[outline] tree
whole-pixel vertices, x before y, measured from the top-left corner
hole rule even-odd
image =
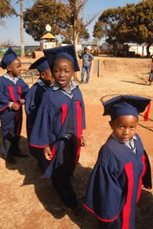
[[[67,22],[67,10],[65,4],[58,2],[54,0],[47,0],[41,1],[43,0],[37,0],[33,6],[33,7],[26,10],[24,14],[24,27],[26,32],[31,35],[34,39],[34,40],[39,41],[42,36],[43,36],[45,32],[45,28],[46,24],[50,24],[52,28],[52,32],[55,36],[60,34],[64,36],[65,36],[66,31],[70,28],[70,26]]]
[[[49,1],[50,0],[43,0],[45,1],[38,0],[33,6],[31,9],[27,9],[24,15],[24,25],[26,32],[30,34],[36,40],[40,40],[40,37],[44,34],[45,30],[45,25],[49,23],[52,27],[52,33],[55,35],[61,35],[62,38],[68,42],[73,43],[74,37],[76,37],[76,29],[78,32],[78,27],[82,28],[80,32],[80,36],[87,36],[87,32],[85,28],[84,24],[81,18],[79,18],[75,15],[78,15],[78,7],[76,10],[71,1],[71,5],[64,1],[57,1],[53,0]],[[73,19],[77,17],[77,22]],[[73,6],[73,11],[72,9]]]
[[[31,35],[34,39],[35,40],[40,40],[40,37],[44,34],[45,30],[45,25],[49,23],[52,27],[52,33],[55,35],[60,35],[63,39],[64,40],[68,41],[71,43],[77,44],[80,38],[89,38],[89,34],[87,30],[87,27],[95,17],[95,14],[93,17],[89,17],[89,18],[86,22],[81,15],[81,12],[87,1],[88,0],[69,0],[65,1],[47,0],[41,1],[43,0],[37,0],[31,9],[27,9],[24,14],[24,26],[27,33]]]
[[[20,12],[20,14],[18,14],[20,17],[20,33],[21,47],[21,56],[25,56],[24,43],[24,29],[23,14],[23,0],[19,0]]]
[[[98,39],[100,40],[105,34],[104,27],[103,28],[103,23],[101,21],[97,21],[94,26],[93,36]]]
[[[111,9],[109,9],[103,12],[99,18],[99,21],[103,23],[103,28],[105,28],[105,33],[107,37],[107,41],[111,44],[116,45],[114,44],[119,43],[123,44],[126,42],[134,42],[139,44],[146,43],[147,45],[147,53],[148,57],[150,55],[149,50],[149,48],[153,42],[153,1],[151,0],[147,0],[137,4],[128,4],[124,7],[120,7]]]
[[[83,29],[85,32],[85,26],[83,22],[83,20],[80,15],[81,11],[86,3],[88,1],[86,0],[82,0],[84,1],[78,0],[67,0],[69,1],[64,1],[66,2],[66,6],[68,11],[68,19],[71,25],[72,30],[73,42],[75,46],[78,42],[79,36],[81,33]]]
[[[5,0],[7,1],[0,0],[0,25],[3,26],[5,24],[3,20],[1,20],[5,17],[12,16],[10,15],[14,14],[14,11],[11,7],[10,0]]]
[[[20,17],[20,35],[21,49],[21,56],[25,56],[25,50],[24,45],[25,47],[24,42],[24,19],[23,4],[23,0],[19,0],[15,3],[19,4],[19,11],[18,13],[15,9],[15,15]]]
[[[138,41],[140,43],[141,43],[145,42],[147,45],[147,56],[150,56],[149,48],[153,43],[153,1],[151,0],[146,0],[141,3],[136,5],[136,12],[135,19],[137,19],[137,24],[139,24],[137,31],[138,37],[140,37],[140,42],[138,38]]]
[[[24,34],[23,19],[23,0],[19,0],[15,3],[18,4],[19,4],[20,12],[18,13],[15,8],[11,5],[11,1],[9,0],[5,0],[7,1],[0,0],[0,18],[2,18],[8,16],[15,15],[20,17],[20,31],[21,47],[21,56],[24,56],[25,55],[24,48],[24,37],[23,32]]]
[[[3,1],[5,0],[0,0],[0,18],[6,17],[11,15],[15,13],[14,9],[11,7],[11,5],[10,0],[7,0]]]
[[[69,21],[71,22],[73,33],[73,43],[76,45],[78,42],[79,38],[89,38],[89,34],[86,31],[87,26],[96,18],[99,13],[98,14],[96,13],[93,15],[88,17],[88,19],[86,20],[81,16],[81,12],[82,12],[85,6],[88,1],[89,0],[67,0],[67,7],[69,14]],[[82,35],[83,33],[84,37]]]

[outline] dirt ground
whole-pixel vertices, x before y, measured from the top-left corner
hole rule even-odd
[[[84,229],[97,229],[97,222],[95,218],[85,211],[83,215],[74,219],[63,211],[62,204],[57,195],[49,180],[44,180],[40,179],[40,172],[37,167],[36,162],[30,156],[25,159],[18,159],[17,165],[13,167],[7,168],[3,159],[0,157],[0,229],[75,229],[79,228]],[[97,78],[94,63],[92,67],[90,84],[81,84],[80,86],[85,100],[87,127],[84,134],[86,139],[87,145],[82,150],[78,166],[74,175],[73,184],[76,190],[79,200],[82,201],[85,191],[90,172],[94,165],[96,160],[98,151],[101,145],[105,142],[111,131],[108,123],[109,117],[102,117],[103,109],[100,100],[102,96],[114,94],[132,94],[153,97],[153,84],[151,87],[147,81],[148,75],[146,74],[149,70],[149,60],[145,59],[135,59],[117,58],[101,57],[102,65],[102,76]],[[153,229],[153,192],[148,192],[143,190],[141,199],[137,208],[136,225],[136,229]],[[153,167],[153,145],[152,141],[153,135],[153,107],[152,105],[149,121],[144,121],[142,114],[140,117],[138,132],[142,139],[149,156],[152,165]],[[27,141],[26,137],[25,122],[22,129],[21,150],[28,153]],[[34,60],[24,59],[23,62],[30,62]],[[77,77],[80,78],[80,72]],[[31,79],[27,82],[31,83]]]

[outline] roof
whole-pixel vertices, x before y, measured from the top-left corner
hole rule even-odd
[[[53,39],[54,38],[55,40],[55,36],[54,35],[50,33],[47,33],[40,38],[41,39]]]

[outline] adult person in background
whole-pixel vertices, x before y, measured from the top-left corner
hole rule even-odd
[[[149,76],[149,80],[151,86],[153,79],[153,54],[151,57],[150,71]]]
[[[83,53],[80,55],[79,56],[80,59],[82,59],[82,63],[81,78],[81,83],[84,83],[84,77],[86,71],[86,78],[85,83],[89,83],[90,75],[91,65],[93,58],[94,60],[93,54],[92,56],[89,52],[89,49],[86,47],[85,46]]]

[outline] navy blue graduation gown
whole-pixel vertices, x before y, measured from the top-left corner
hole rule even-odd
[[[8,133],[13,137],[18,136],[19,136],[21,131],[22,119],[22,105],[18,111],[15,111],[9,107],[10,102],[19,102],[19,99],[24,99],[29,89],[27,84],[20,78],[19,77],[16,83],[16,84],[7,78],[6,78],[3,76],[1,76],[0,79],[0,117],[2,129],[2,134],[4,138]]]
[[[35,120],[37,113],[37,111],[41,103],[42,99],[42,97],[45,91],[46,91],[51,87],[46,85],[46,84],[39,80],[39,81],[34,84],[29,90],[27,96],[26,95],[25,107],[27,118],[27,132],[28,138],[29,138],[33,124]]]
[[[63,152],[64,144],[63,139],[67,133],[67,128],[69,120],[70,110],[73,114],[73,131],[72,135],[76,137],[77,141],[77,147],[76,152],[72,152],[75,156],[75,160],[77,161],[79,157],[81,144],[81,139],[82,131],[85,127],[85,117],[84,104],[81,92],[78,86],[72,90],[73,94],[73,99],[63,93],[60,89],[56,90],[50,89],[46,92],[44,94],[42,102],[37,114],[33,128],[31,134],[30,141],[30,145],[34,147],[41,148],[48,146],[50,146],[53,154],[55,155],[49,166],[46,171],[45,176],[50,177],[54,169],[63,164],[64,158]]]
[[[136,144],[137,152],[135,155],[132,150],[125,145],[120,143],[111,137],[107,141],[100,150],[98,158],[90,177],[86,194],[85,199],[84,206],[87,210],[93,214],[102,222],[107,226],[104,228],[117,229],[135,229],[135,218],[136,204],[139,200],[141,191],[142,183],[147,187],[145,188],[151,188],[150,171],[150,167],[148,162],[147,156],[144,152],[144,149],[141,141],[138,135],[137,136]],[[148,173],[147,177],[144,176]]]

